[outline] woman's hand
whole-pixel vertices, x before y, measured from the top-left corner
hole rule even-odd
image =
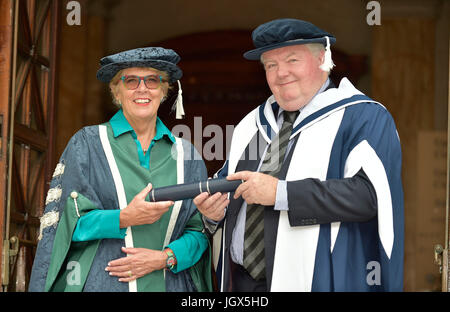
[[[127,257],[120,258],[109,262],[108,265],[105,269],[110,275],[119,277],[119,282],[128,282],[137,279],[156,270],[160,270],[166,267],[166,261],[168,257],[166,252],[162,251],[143,248],[128,248],[122,247],[122,251],[126,253]]]
[[[222,193],[216,193],[210,196],[205,192],[198,195],[198,196],[193,199],[193,203],[197,206],[198,210],[206,217],[211,220],[213,220],[217,222],[223,219],[225,214],[225,207],[229,204],[228,193],[220,194]]]
[[[172,201],[150,202],[145,201],[146,196],[152,190],[152,185],[149,183],[140,193],[135,196],[128,206],[121,210],[120,215],[120,228],[125,228],[129,226],[139,225],[146,224],[151,224],[159,220],[161,216],[169,210],[169,207],[175,203]]]

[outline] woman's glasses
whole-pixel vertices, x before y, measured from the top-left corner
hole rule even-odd
[[[142,77],[134,75],[128,75],[126,76],[122,76],[121,79],[126,89],[130,90],[134,90],[138,88],[141,82],[141,80],[144,81],[145,86],[149,89],[157,89],[160,85],[162,82],[166,82],[166,81],[162,79],[162,76],[154,75],[150,75]]]

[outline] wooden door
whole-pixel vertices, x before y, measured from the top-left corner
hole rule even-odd
[[[7,38],[1,48],[2,53],[9,56],[5,62],[0,62],[0,72],[5,77],[9,75],[8,85],[2,85],[9,96],[1,95],[0,102],[1,115],[3,112],[2,135],[2,149],[6,151],[0,161],[0,173],[4,173],[0,178],[2,182],[0,192],[5,196],[0,205],[2,213],[0,217],[4,230],[2,236],[2,281],[3,291],[26,291],[27,289],[36,248],[41,215],[45,204],[45,198],[54,165],[54,132],[56,47],[59,9],[59,0],[0,0],[2,13],[7,19],[9,27],[2,29]]]

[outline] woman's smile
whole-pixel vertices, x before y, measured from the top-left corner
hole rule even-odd
[[[141,106],[146,106],[150,104],[151,103],[151,99],[149,98],[138,98],[133,101],[133,102],[138,105]]]

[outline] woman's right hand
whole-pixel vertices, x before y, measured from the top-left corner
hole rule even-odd
[[[128,206],[121,210],[120,215],[120,228],[125,228],[131,226],[146,224],[151,224],[159,220],[162,215],[168,211],[170,206],[171,206],[175,203],[171,201],[149,202],[145,200],[146,196],[152,190],[152,185],[149,183],[142,191],[135,196]]]

